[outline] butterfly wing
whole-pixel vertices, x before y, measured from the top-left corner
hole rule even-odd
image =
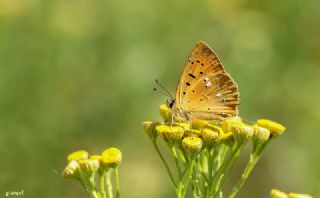
[[[225,117],[236,116],[238,112],[236,107],[240,104],[239,97],[238,87],[237,85],[229,74],[225,70],[217,56],[209,46],[203,42],[200,42],[196,44],[188,58],[177,88],[176,95],[176,102],[174,108],[178,109],[186,114],[190,115],[192,118],[196,118],[210,120],[223,120]]]

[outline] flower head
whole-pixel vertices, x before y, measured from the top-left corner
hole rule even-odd
[[[122,154],[120,150],[114,147],[110,147],[112,148],[109,148],[104,151],[103,150],[101,161],[101,165],[102,167],[107,169],[111,168],[115,168],[118,167],[121,162],[122,158]]]
[[[80,177],[80,171],[79,173],[80,168],[79,163],[77,161],[73,160],[71,160],[67,165],[64,170],[62,174],[64,178],[71,179],[79,179]]]
[[[201,138],[195,137],[187,137],[182,140],[182,145],[187,154],[189,154],[191,158],[196,156],[201,150],[202,146],[202,142]]]
[[[172,111],[166,104],[162,104],[161,106],[160,104],[160,114],[162,118],[163,118],[166,123],[171,123],[172,119]]]
[[[237,141],[246,141],[250,140],[254,133],[254,129],[250,126],[243,123],[237,122],[230,124],[230,132],[232,132]]]
[[[156,131],[157,131],[159,136],[170,146],[172,146],[180,142],[184,134],[184,128],[179,125],[175,124],[172,124],[172,126],[162,124],[157,126],[156,127]]]
[[[258,127],[259,126],[263,127],[269,130],[270,132],[270,136],[273,137],[277,137],[281,135],[285,130],[286,128],[282,125],[276,122],[270,120],[264,119],[261,119],[257,120]]]
[[[72,161],[73,160],[77,161],[76,160],[84,159],[88,159],[89,155],[87,151],[83,150],[79,150],[74,152],[70,154],[69,153],[67,160],[68,158],[68,162]]]
[[[201,136],[202,138],[204,147],[210,147],[217,143],[219,140],[219,134],[222,134],[222,129],[220,127],[214,126],[209,126],[202,128],[201,132]]]
[[[201,136],[201,132],[199,130],[191,129],[186,129],[184,132],[184,137],[200,137]]]
[[[91,175],[99,169],[99,166],[100,164],[98,159],[80,159],[82,160],[78,160],[80,161],[78,162],[82,171],[83,172],[87,175],[89,176]]]
[[[144,121],[143,123],[143,127],[144,131],[147,135],[149,138],[153,139],[157,138],[158,135],[155,129],[158,124],[159,126],[159,122],[148,121]]]
[[[200,129],[204,127],[208,126],[208,121],[204,120],[197,119],[193,119],[191,120],[192,124],[192,128],[196,129]]]
[[[312,196],[307,194],[303,194],[293,193],[289,193],[288,196],[288,198],[312,198]]]
[[[253,125],[252,128],[254,129],[254,133],[252,138],[253,140],[254,141],[258,143],[262,143],[267,141],[269,139],[270,135],[270,131],[267,129],[263,127],[261,127],[257,125]]]
[[[231,147],[234,143],[235,141],[235,139],[232,132],[228,132],[228,133],[221,134],[220,137],[220,142],[226,145],[227,146]]]

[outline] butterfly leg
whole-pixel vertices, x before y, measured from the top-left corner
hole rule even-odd
[[[170,127],[172,128],[173,123],[174,119],[174,115],[172,114],[171,118],[171,122]]]

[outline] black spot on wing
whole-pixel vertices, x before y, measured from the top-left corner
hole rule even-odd
[[[190,77],[195,79],[197,77],[191,73],[189,73],[189,75]]]

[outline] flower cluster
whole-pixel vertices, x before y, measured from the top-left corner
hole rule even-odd
[[[230,198],[235,197],[244,184],[253,168],[259,159],[263,151],[270,141],[281,135],[285,130],[284,126],[271,120],[261,119],[257,120],[255,125],[251,125],[244,123],[240,117],[230,117],[223,121],[219,122],[210,122],[205,120],[193,119],[186,122],[182,122],[173,118],[171,110],[164,104],[160,106],[160,113],[164,121],[162,122],[147,121],[143,122],[144,131],[151,140],[167,171],[171,183],[176,191],[178,197],[185,197],[186,191],[190,182],[192,187],[194,197],[223,197],[227,195],[224,189],[231,171],[245,144],[252,143],[252,151],[247,165],[238,181],[229,195]],[[162,139],[166,144],[171,152],[173,160],[175,164],[175,175],[173,172],[158,146],[157,139]]]
[[[64,170],[62,174],[66,179],[74,179],[80,182],[81,185],[87,194],[88,198],[113,198],[114,193],[116,198],[120,196],[119,191],[118,167],[121,162],[122,158],[122,154],[120,150],[116,148],[112,147],[107,149],[103,151],[101,155],[95,155],[89,156],[88,152],[84,150],[75,151],[67,156],[68,163]],[[115,193],[113,192],[111,178],[111,173],[114,173],[115,181]],[[96,181],[100,182],[97,185]]]
[[[307,194],[290,193],[288,193],[288,194],[277,189],[272,189],[270,193],[270,198],[312,198],[312,196]]]

